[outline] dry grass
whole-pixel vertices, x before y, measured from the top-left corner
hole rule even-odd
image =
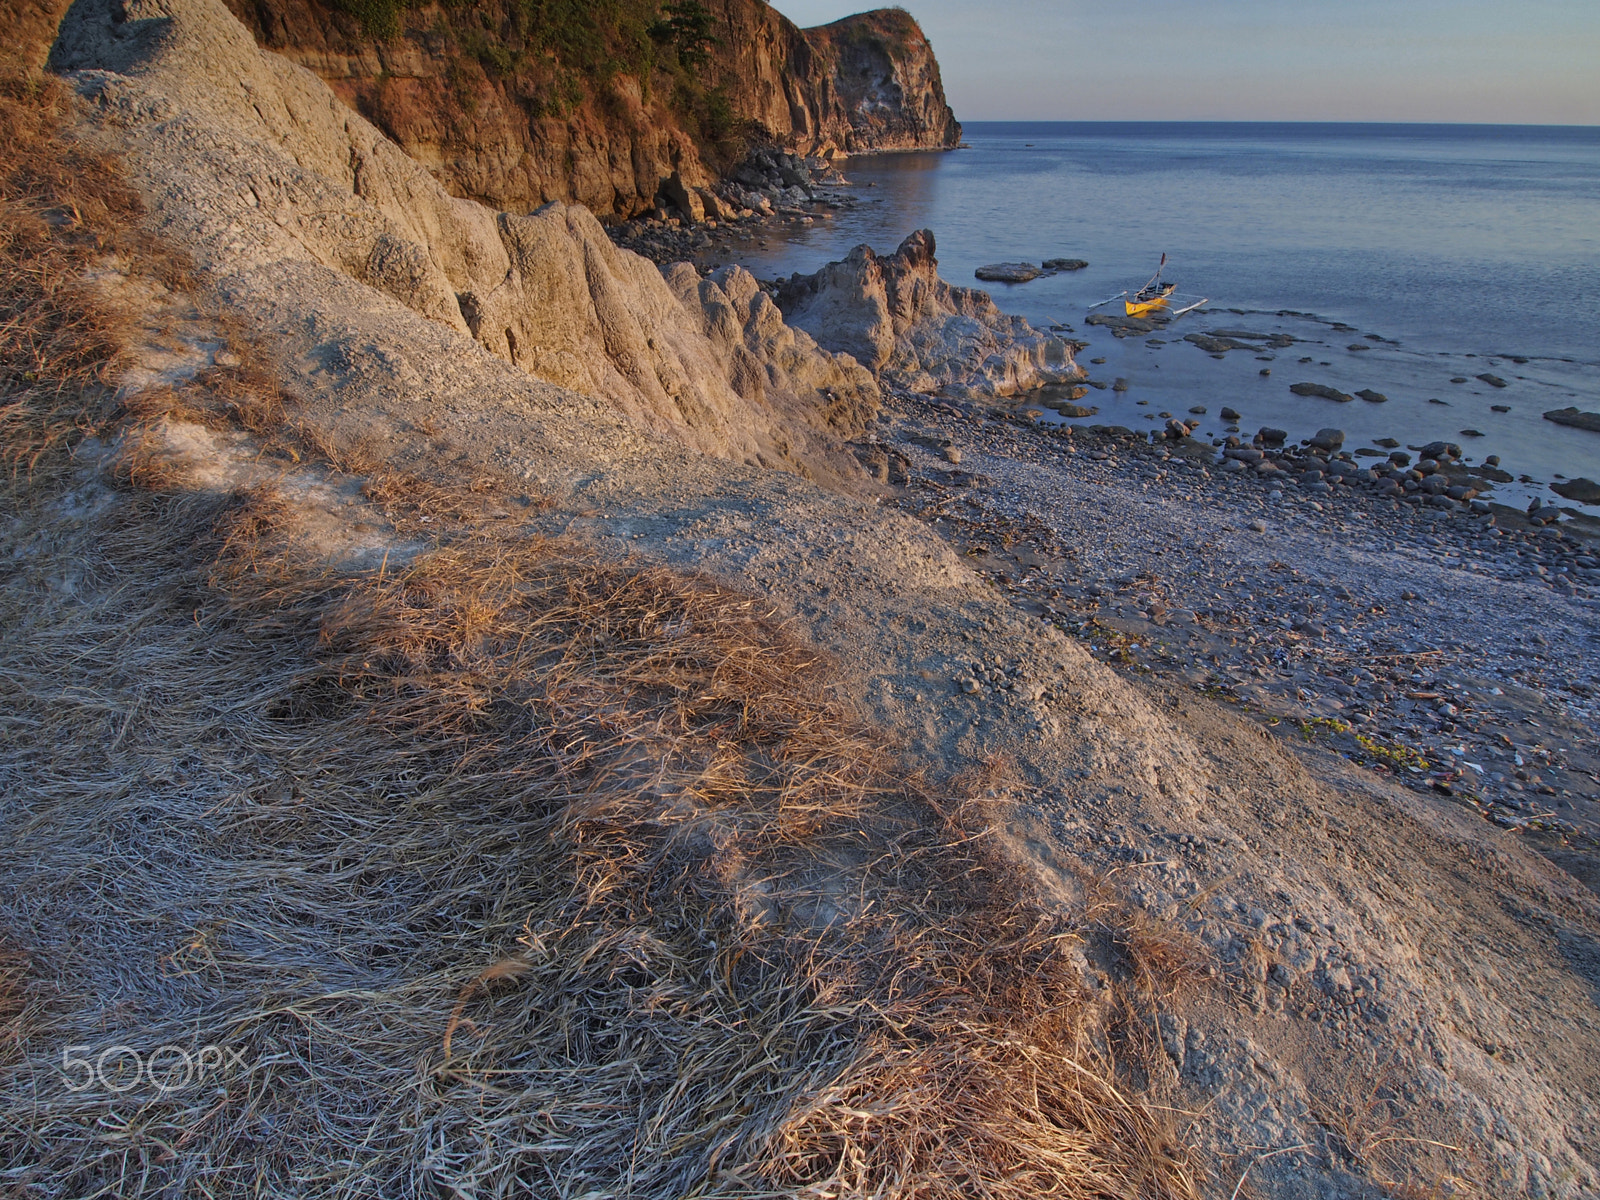
[[[1192,1184],[1163,1124],[1108,1081],[1114,1070],[1084,1026],[1068,926],[1036,905],[959,803],[936,804],[897,776],[895,760],[831,698],[823,663],[740,594],[662,571],[596,564],[582,549],[551,542],[473,542],[380,575],[322,578],[241,546],[274,526],[271,497],[211,513],[199,502],[129,496],[65,555],[85,573],[68,595],[48,554],[8,581],[3,685],[11,701],[4,775],[27,799],[6,823],[4,913],[51,1002],[24,1039],[26,1069],[7,1080],[9,1182],[46,1194],[138,1193],[183,1186],[213,1193],[575,1194],[1188,1195]],[[67,1091],[60,1046],[239,1046],[248,1066],[189,1090]],[[230,570],[208,582],[192,563],[227,546]]]
[[[991,848],[982,801],[928,792],[834,696],[826,663],[749,598],[708,581],[595,558],[574,544],[493,537],[458,524],[453,542],[399,568],[338,576],[294,558],[281,536],[293,511],[269,490],[221,500],[188,494],[136,447],[142,422],[196,415],[372,476],[369,495],[393,514],[472,518],[495,481],[451,489],[384,474],[354,447],[319,446],[252,360],[120,412],[110,400],[121,326],[78,281],[99,254],[137,252],[136,205],[113,171],[60,139],[61,91],[22,64],[9,66],[0,93],[6,281],[0,431],[14,473],[0,545],[0,949],[0,1187],[23,1196],[177,1195],[1179,1197],[1195,1194],[1185,1158],[1158,1112],[1118,1088],[1113,1036],[1087,1025],[1070,926]],[[90,432],[121,432],[132,445],[121,480],[83,481],[60,452]],[[164,1046],[158,1078],[116,1070]],[[62,1055],[101,1061],[86,1086]],[[185,1052],[203,1072],[173,1072]]]
[[[97,429],[115,411],[109,381],[121,358],[125,321],[82,284],[83,269],[112,254],[126,261],[166,262],[138,229],[140,202],[112,164],[63,136],[62,118],[69,100],[64,86],[32,65],[43,57],[36,46],[11,44],[0,55],[0,310],[0,440],[5,464],[14,471],[35,469],[42,457]],[[10,0],[0,12],[13,30],[25,26]]]

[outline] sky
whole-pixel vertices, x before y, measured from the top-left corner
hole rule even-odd
[[[1600,0],[1112,0],[900,0],[927,33],[940,64],[946,95],[960,120],[1168,120],[1399,121],[1600,125]],[[859,0],[778,0],[773,6],[802,26],[822,24],[864,9]]]

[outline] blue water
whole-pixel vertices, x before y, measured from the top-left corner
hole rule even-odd
[[[1542,411],[1571,405],[1600,412],[1600,128],[1411,125],[976,123],[966,126],[967,147],[950,152],[853,158],[845,168],[860,206],[809,226],[777,230],[739,257],[761,276],[812,270],[862,241],[885,253],[916,227],[934,230],[944,277],[971,285],[976,266],[1006,259],[1087,258],[1090,268],[1021,285],[986,285],[1002,307],[1040,324],[1061,323],[1092,345],[1078,356],[1096,377],[1128,379],[1127,393],[1096,392],[1102,420],[1138,427],[1153,411],[1230,404],[1244,413],[1244,430],[1275,423],[1302,437],[1327,424],[1347,429],[1351,447],[1388,434],[1410,445],[1438,437],[1460,442],[1470,457],[1499,453],[1506,468],[1546,482],[1557,475],[1600,477],[1600,436],[1544,422]],[[1211,298],[1209,308],[1177,321],[1159,348],[1083,324],[1089,304],[1146,280],[1164,251],[1182,295]],[[1287,332],[1303,341],[1263,362],[1241,350],[1219,361],[1178,339],[1219,328]],[[1302,380],[1385,393],[1389,404],[1340,404],[1290,395],[1288,385]],[[1499,390],[1472,378],[1486,371],[1509,381]],[[1536,484],[1507,490],[1522,495],[1542,492]]]

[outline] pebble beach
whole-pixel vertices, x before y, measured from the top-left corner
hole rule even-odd
[[[905,457],[904,506],[931,522],[1019,605],[1092,644],[1097,656],[1135,674],[1180,678],[1298,736],[1326,740],[1356,762],[1458,800],[1500,825],[1593,846],[1600,831],[1600,760],[1593,732],[1600,723],[1600,540],[1593,531],[1457,500],[1419,485],[1396,496],[1388,474],[1323,470],[1353,460],[1309,446],[1220,448],[1186,437],[1143,437],[1126,430],[1042,423],[1026,412],[995,417],[968,407],[902,395],[881,424],[885,443]],[[971,677],[978,686],[1005,688],[1009,669],[974,662]],[[1430,463],[1422,479],[1466,476],[1465,470]]]

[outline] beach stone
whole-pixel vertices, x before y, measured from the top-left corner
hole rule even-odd
[[[1329,427],[1321,429],[1310,439],[1310,444],[1313,448],[1331,451],[1335,451],[1342,447],[1346,436],[1343,430]]]
[[[1042,273],[1040,267],[1027,262],[1012,262],[986,265],[978,268],[974,273],[977,279],[987,282],[998,282],[1014,284],[1026,283],[1038,278]]]
[[[1259,518],[1251,521],[1248,527],[1253,531],[1259,533],[1264,533],[1268,530],[1265,521]]]
[[[1228,458],[1220,465],[1219,470],[1224,473],[1231,474],[1236,474],[1248,470],[1248,465],[1244,462],[1235,458]]]
[[[1477,379],[1495,388],[1504,388],[1508,386],[1507,381],[1491,373],[1486,372],[1476,376]]]
[[[1290,391],[1294,394],[1302,396],[1325,398],[1340,403],[1350,402],[1353,397],[1327,385],[1309,382],[1303,382],[1290,385]]]
[[[1223,420],[1236,422],[1241,419],[1241,414],[1232,408],[1224,405],[1220,410],[1220,415]]]
[[[1387,403],[1388,397],[1384,394],[1371,389],[1362,389],[1355,392],[1354,395],[1370,403]]]
[[[1267,446],[1276,445],[1281,446],[1288,438],[1288,431],[1269,427],[1261,427],[1256,436],[1259,441]]]
[[[1600,413],[1584,412],[1575,407],[1570,407],[1563,409],[1547,411],[1543,414],[1544,419],[1565,426],[1597,432],[1600,432]]]
[[[1421,448],[1421,452],[1425,458],[1437,460],[1448,459],[1459,459],[1462,453],[1460,445],[1441,441],[1428,442]]]
[[[1188,409],[1189,413],[1197,415],[1206,415],[1207,409],[1203,406],[1193,406]]]
[[[1044,261],[1042,266],[1045,271],[1053,272],[1079,271],[1086,268],[1091,264],[1086,260],[1071,258],[1052,258]]]
[[[1491,405],[1491,411],[1498,413],[1508,413],[1512,410],[1510,405],[1497,404],[1495,405]]]

